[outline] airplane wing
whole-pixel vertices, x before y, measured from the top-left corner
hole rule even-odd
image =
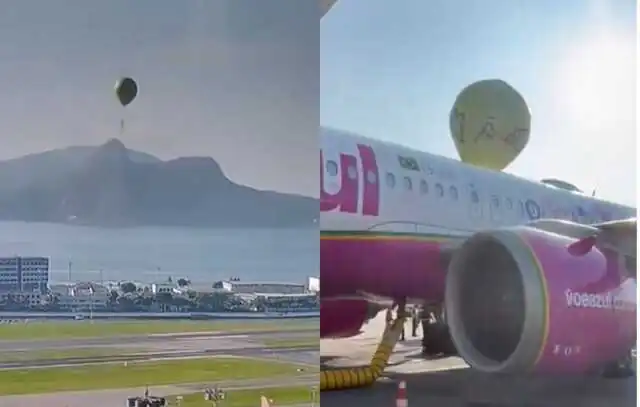
[[[569,247],[570,252],[575,255],[585,255],[594,247],[601,247],[616,251],[625,257],[629,271],[635,276],[637,251],[637,218],[628,218],[630,219],[618,220],[586,225],[564,220],[550,219],[542,219],[531,222],[527,226],[553,233],[575,238],[578,240]],[[446,266],[455,252],[465,239],[455,239],[447,246],[442,248],[442,260]]]
[[[604,222],[593,226],[599,229],[599,233],[597,237],[597,245],[602,245],[612,249],[626,256],[636,258],[637,254],[637,217],[624,220]]]
[[[629,257],[636,258],[637,238],[637,218],[631,218],[629,219],[619,220],[593,224],[589,225],[584,225],[569,221],[550,219],[543,219],[529,223],[529,226],[549,232],[571,237],[579,240],[571,245],[569,249],[573,254],[577,255],[586,254],[595,246],[607,248]]]

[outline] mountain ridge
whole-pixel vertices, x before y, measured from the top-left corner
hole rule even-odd
[[[181,157],[164,161],[150,154],[128,149],[119,139],[111,139],[100,146],[74,146],[42,152],[0,162],[0,220],[30,221],[77,224],[107,227],[156,226],[219,227],[288,227],[311,226],[318,215],[319,207],[317,199],[272,191],[264,191],[237,184],[227,178],[217,161],[210,157]]]

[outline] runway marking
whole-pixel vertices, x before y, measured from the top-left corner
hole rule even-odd
[[[205,338],[209,337],[222,338],[246,338],[250,336],[246,334],[230,334],[228,335],[220,334],[220,332],[210,331],[212,332],[183,332],[171,333],[151,334],[147,337],[156,338],[171,338],[194,337],[198,337]]]

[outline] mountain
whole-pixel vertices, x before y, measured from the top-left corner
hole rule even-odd
[[[67,223],[112,227],[140,226],[145,225],[211,227],[272,227],[311,226],[319,211],[318,201],[312,198],[269,191],[262,191],[236,184],[227,178],[216,161],[209,157],[185,157],[164,161],[145,153],[127,149],[120,140],[113,139],[99,147],[71,147],[0,162],[0,220],[12,220]]]

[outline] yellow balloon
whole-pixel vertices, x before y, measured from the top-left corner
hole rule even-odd
[[[529,141],[531,118],[531,113],[523,97],[512,87],[504,81],[496,79],[490,79],[475,82],[463,89],[457,97],[450,113],[450,131],[460,157],[463,162],[495,170],[503,170],[523,151]]]

